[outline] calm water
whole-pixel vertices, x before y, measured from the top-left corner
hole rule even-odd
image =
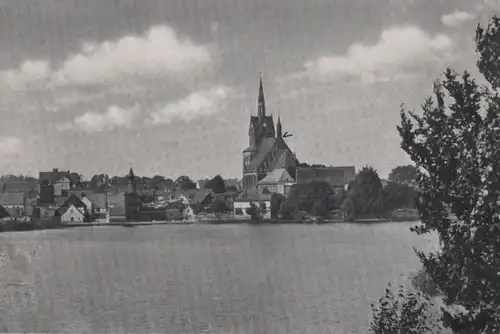
[[[150,226],[132,228],[116,227],[103,227],[2,234],[0,241],[3,251],[9,242],[20,253],[12,255],[14,262],[4,261],[0,270],[0,282],[23,280],[24,284],[4,285],[1,292],[0,316],[4,325],[0,332],[84,332],[239,333],[366,333],[370,317],[370,302],[381,296],[388,281],[405,284],[411,272],[419,266],[412,247],[431,249],[435,241],[430,238],[424,239],[409,232],[410,223],[366,225],[341,224],[328,226],[283,225],[279,226],[224,225]],[[30,261],[22,254],[31,254]]]

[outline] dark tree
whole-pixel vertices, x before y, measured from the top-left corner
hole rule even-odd
[[[286,198],[281,194],[273,193],[271,197],[270,209],[271,211],[271,218],[278,218],[278,214],[281,208],[281,207],[285,202]]]
[[[426,272],[443,296],[442,318],[445,326],[457,333],[497,333],[500,329],[500,189],[500,96],[497,89],[500,83],[500,20],[494,16],[486,29],[478,25],[476,43],[480,57],[477,65],[491,87],[480,87],[466,71],[460,76],[449,68],[434,86],[434,99],[430,98],[423,104],[421,113],[401,111],[401,125],[398,129],[402,140],[402,147],[417,166],[417,185],[419,189],[418,206],[422,224],[413,229],[417,234],[437,233],[440,241],[440,250],[430,254],[418,253]]]
[[[305,211],[309,213],[321,216],[325,215],[328,211],[332,210],[334,202],[335,193],[332,187],[327,182],[319,181],[313,181],[313,182],[302,184],[298,184],[294,186],[285,204],[287,208],[284,210],[293,211],[297,210],[300,211]]]
[[[216,175],[216,176],[205,184],[204,188],[209,189],[210,189],[215,193],[220,194],[226,192],[226,188],[224,180],[220,175]]]
[[[249,207],[246,210],[246,214],[249,215],[254,222],[258,222],[262,219],[259,207],[252,202],[251,202]]]
[[[418,193],[414,188],[408,185],[399,183],[389,182],[385,188],[386,204],[386,209],[391,210],[403,208],[415,208]]]
[[[380,179],[376,170],[370,167],[365,167],[359,171],[348,192],[345,200],[349,202],[349,213],[355,217],[367,217],[380,216],[385,213],[385,193]]]
[[[215,213],[221,213],[229,211],[229,206],[225,199],[221,197],[216,197],[212,202],[211,207],[211,211]]]
[[[416,179],[417,171],[416,167],[413,165],[406,165],[402,166],[399,166],[394,168],[390,173],[388,179],[393,182],[401,184],[408,184],[412,185],[415,184]]]
[[[176,186],[182,189],[187,190],[192,189],[196,189],[196,183],[195,183],[187,176],[181,176],[177,178],[175,182]]]

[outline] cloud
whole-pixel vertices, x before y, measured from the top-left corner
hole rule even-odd
[[[129,109],[125,109],[115,106],[110,106],[105,113],[89,112],[77,117],[71,122],[58,124],[56,127],[58,131],[79,130],[88,133],[94,133],[98,132],[109,131],[120,128],[131,128],[136,117],[139,111],[137,107]]]
[[[16,137],[2,137],[4,138],[0,138],[0,154],[3,155],[11,156],[15,155],[19,155],[23,152],[24,148],[24,144],[22,140]]]
[[[177,119],[183,120],[188,122],[196,118],[209,115],[215,114],[224,109],[226,100],[229,97],[230,91],[226,86],[219,86],[208,90],[193,92],[184,98],[168,104],[159,110],[151,114],[151,122],[154,124],[167,124]]]
[[[321,57],[305,64],[305,74],[316,78],[327,79],[338,77],[339,75],[359,78],[366,82],[375,82],[381,80],[387,81],[393,78],[404,77],[403,71],[429,61],[437,61],[451,57],[452,41],[447,35],[441,34],[431,36],[420,28],[412,26],[391,27],[383,32],[376,44],[369,45],[358,42],[352,44],[344,55],[329,56]]]
[[[126,36],[116,41],[108,41],[100,43],[88,42],[83,43],[79,52],[68,57],[59,68],[52,69],[49,62],[44,60],[26,61],[19,68],[0,72],[0,78],[12,88],[21,89],[27,84],[39,80],[49,80],[51,84],[59,85],[72,84],[99,84],[120,81],[124,78],[161,77],[168,75],[186,75],[187,72],[205,68],[211,65],[213,61],[208,47],[196,44],[188,39],[182,38],[170,27],[164,25],[152,27],[144,34],[140,36]]]
[[[442,16],[441,19],[442,24],[449,27],[456,27],[461,25],[466,22],[474,19],[474,15],[470,13],[465,12],[457,10],[453,12]]]
[[[16,69],[12,69],[0,72],[0,81],[4,83],[8,87],[15,90],[19,90],[26,89],[30,85],[38,83],[43,82],[50,78],[51,72],[50,66],[48,62],[43,60],[29,60],[24,62]]]

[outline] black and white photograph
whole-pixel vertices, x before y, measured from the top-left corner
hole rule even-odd
[[[0,333],[325,334],[500,334],[500,0],[0,0]]]

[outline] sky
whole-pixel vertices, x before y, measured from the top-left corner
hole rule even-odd
[[[113,0],[0,0],[0,173],[37,175],[39,171],[56,168],[78,172],[89,178],[94,174],[125,175],[132,166],[137,175],[189,176],[196,179],[221,175],[228,178],[242,176],[242,150],[248,145],[249,115],[256,115],[259,77],[262,73],[268,114],[281,117],[283,130],[293,134],[286,141],[301,162],[339,166],[353,165],[358,169],[366,165],[373,166],[384,178],[394,167],[411,162],[402,150],[396,127],[399,122],[400,103],[416,110],[431,92],[433,81],[449,66],[460,72],[467,69],[476,77],[474,44],[475,25],[500,12],[500,0]]]

